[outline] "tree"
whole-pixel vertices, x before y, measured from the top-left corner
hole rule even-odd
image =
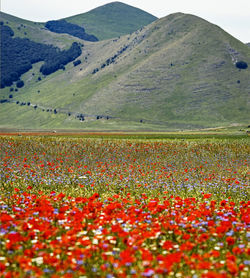
[[[81,61],[79,59],[75,61],[74,60],[73,64],[75,67],[80,64],[81,64]]]
[[[242,61],[238,61],[236,64],[236,67],[240,69],[247,69],[248,68],[248,64],[246,62]]]
[[[17,88],[22,88],[24,86],[24,82],[21,80],[19,80],[19,82],[18,80],[16,84]]]

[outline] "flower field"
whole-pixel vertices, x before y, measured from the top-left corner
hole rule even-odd
[[[217,140],[213,139],[191,140],[166,140],[98,139],[51,136],[46,137],[24,136],[1,136],[0,141],[0,277],[160,277],[188,277],[192,278],[235,277],[249,277],[250,251],[249,241],[250,233],[249,168],[250,140]]]

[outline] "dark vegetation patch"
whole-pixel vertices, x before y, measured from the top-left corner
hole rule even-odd
[[[63,20],[57,20],[52,21],[48,21],[45,26],[46,28],[52,32],[59,33],[66,33],[73,36],[87,41],[91,41],[93,42],[98,41],[98,38],[93,35],[88,34],[86,33],[84,28],[79,26],[75,24],[69,23],[67,21]]]
[[[242,61],[238,61],[236,64],[236,67],[240,69],[247,69],[248,68],[248,64],[246,62]]]
[[[0,29],[1,37],[0,46],[1,62],[0,60],[1,81],[0,88],[11,86],[14,82],[18,81],[17,83],[17,87],[20,88],[24,86],[23,81],[19,80],[22,74],[28,71],[32,68],[32,64],[42,61],[44,62],[39,71],[45,75],[48,75],[60,69],[65,69],[65,65],[75,60],[82,52],[81,47],[78,43],[74,42],[71,47],[67,50],[62,51],[58,48],[53,46],[40,43],[33,42],[26,38],[25,39],[16,37],[14,39],[14,33],[12,29],[8,26],[0,24]]]
[[[75,67],[80,64],[81,64],[81,60],[77,59],[79,60],[74,61],[73,64]]]
[[[93,74],[97,73],[100,69],[104,69],[105,67],[110,65],[111,64],[115,63],[115,62],[119,56],[123,53],[128,49],[129,45],[126,45],[122,47],[115,55],[110,58],[107,59],[100,67],[101,68],[96,68],[92,71],[92,75]]]
[[[16,84],[17,88],[22,88],[24,86],[24,82],[22,80],[18,80]]]
[[[10,101],[7,99],[0,99],[0,103],[2,104],[3,103],[8,103]]]

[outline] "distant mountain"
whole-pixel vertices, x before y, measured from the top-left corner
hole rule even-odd
[[[250,43],[245,44],[250,47]]]
[[[113,2],[102,6],[101,6],[90,11],[89,12],[66,18],[64,19],[67,21],[84,27],[87,33],[95,35],[99,40],[103,40],[117,37],[123,35],[131,33],[151,23],[158,18],[142,10],[128,5],[120,2]]]
[[[250,48],[218,27],[198,17],[180,13],[176,13],[156,21],[128,35],[103,41],[94,42],[78,41],[84,44],[81,55],[73,62],[66,65],[64,71],[60,70],[47,76],[42,75],[39,70],[43,62],[35,63],[31,70],[21,76],[25,86],[18,89],[16,85],[0,90],[0,127],[49,129],[50,128],[101,130],[126,130],[130,129],[143,130],[166,130],[200,128],[223,126],[233,124],[249,124],[250,60]],[[25,28],[12,21],[8,23],[19,32],[27,32],[27,36],[34,36],[35,31],[40,32],[40,37],[47,33],[47,40],[61,45],[61,49],[67,49],[74,41],[74,37],[63,34],[57,34],[47,31],[41,25],[32,23],[22,23]]]

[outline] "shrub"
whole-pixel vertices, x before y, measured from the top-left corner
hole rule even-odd
[[[73,62],[73,63],[75,67],[80,64],[81,64],[81,61],[79,59]]]
[[[24,82],[21,80],[19,80],[19,82],[18,80],[16,84],[17,88],[22,88],[24,86]]]
[[[240,69],[247,69],[248,68],[248,64],[247,63],[243,61],[240,61],[236,63],[236,67]]]

